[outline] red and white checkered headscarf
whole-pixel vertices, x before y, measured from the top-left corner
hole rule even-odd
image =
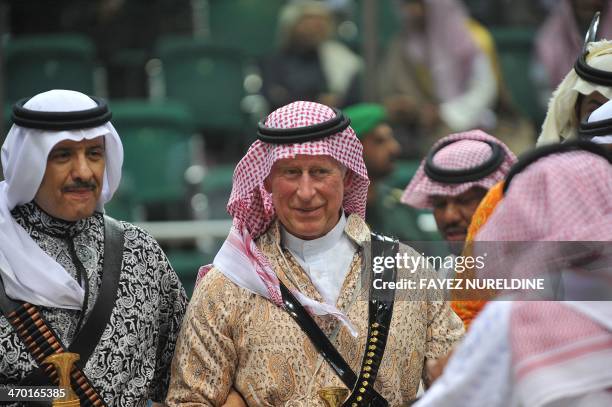
[[[301,155],[329,155],[354,173],[351,184],[345,190],[343,205],[346,214],[355,213],[364,219],[369,181],[363,158],[362,146],[350,125],[342,132],[319,140],[297,144],[271,144],[256,140],[236,168],[234,173],[232,190],[227,209],[234,219],[234,223],[245,226],[254,239],[265,231],[275,216],[271,195],[264,189],[264,181],[276,161]],[[288,129],[313,125],[327,121],[335,117],[334,111],[327,106],[314,102],[298,101],[279,108],[270,114],[264,123],[267,127]]]
[[[350,184],[344,191],[343,208],[346,214],[354,213],[365,219],[365,211],[369,181],[363,158],[361,142],[357,138],[353,130],[350,126],[341,132],[319,140],[295,144],[272,144],[256,140],[236,167],[233,178],[233,187],[227,208],[233,219],[233,225],[229,235],[213,262],[214,266],[236,284],[269,299],[279,307],[283,307],[278,279],[267,259],[257,247],[254,240],[268,229],[275,216],[271,194],[265,190],[264,182],[276,161],[301,155],[326,155],[332,157],[353,173]],[[271,113],[264,122],[267,127],[286,129],[315,125],[329,120],[335,117],[335,112],[327,106],[312,102],[299,101],[284,106]],[[320,315],[331,314],[343,322],[354,336],[356,331],[346,316],[333,306],[316,301],[295,290],[294,295],[312,314]],[[198,279],[211,269],[210,265],[201,268]]]
[[[609,258],[611,250],[604,244],[599,250],[595,244],[571,244],[563,242],[581,242],[612,241],[612,167],[606,159],[586,151],[571,151],[545,156],[534,162],[513,178],[503,199],[497,206],[489,219],[476,234],[473,249],[475,255],[488,251],[489,256],[484,268],[480,271],[481,275],[511,278],[530,278],[541,277],[547,273],[571,268],[578,271],[577,264],[585,264],[581,269],[592,271],[600,266],[596,262],[584,263],[593,256]]]
[[[508,331],[511,351],[511,372],[516,393],[523,406],[551,406],[562,400],[571,400],[585,395],[609,392],[612,387],[612,308],[609,301],[517,301],[512,304]],[[591,400],[592,404],[579,404],[601,406],[610,404],[603,402],[595,402]],[[570,405],[565,402],[557,405]]]
[[[475,240],[486,241],[605,241],[612,240],[612,167],[606,159],[585,151],[573,151],[549,155],[536,161],[514,177],[504,197],[489,220],[478,233]]]
[[[609,301],[519,302],[512,305],[509,331],[512,355],[512,366],[516,388],[523,405],[537,406],[590,392],[604,390],[612,386],[612,374],[609,367],[612,363],[612,306]],[[573,151],[546,156],[536,161],[514,177],[503,199],[476,237],[475,241],[498,241],[500,245],[512,246],[510,241],[612,241],[612,167],[606,159],[585,151]],[[535,277],[546,261],[558,263],[564,256],[579,256],[582,245],[577,244],[572,253],[553,252],[541,243],[532,245],[533,249],[506,254],[505,268],[513,276]],[[610,280],[610,260],[604,258],[604,279]],[[601,261],[590,252],[593,245],[587,245],[589,261]],[[548,270],[560,271],[563,267],[547,267]],[[566,290],[572,290],[572,284],[566,280]],[[607,256],[610,251],[606,242]]]
[[[431,200],[431,196],[456,196],[465,192],[473,187],[480,187],[487,190],[500,181],[504,179],[511,167],[516,161],[516,157],[502,141],[480,130],[473,130],[465,132],[452,134],[439,140],[431,149],[436,149],[440,144],[454,140],[458,140],[446,146],[436,153],[432,162],[438,167],[446,169],[468,169],[480,165],[490,158],[492,154],[492,148],[482,141],[494,142],[500,145],[506,154],[503,162],[496,171],[479,180],[456,184],[443,183],[430,179],[425,172],[424,168],[427,157],[423,159],[416,173],[402,195],[401,202],[417,208],[429,209],[433,207]]]

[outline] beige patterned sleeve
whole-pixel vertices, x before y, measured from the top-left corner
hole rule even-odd
[[[238,300],[239,289],[216,270],[212,269],[197,286],[188,307],[178,339],[172,364],[170,386],[166,402],[168,406],[221,406],[225,401],[231,388],[237,361],[237,356],[231,333],[233,329],[232,325],[236,320],[234,316]]]
[[[449,302],[443,300],[443,292],[432,289],[417,290],[419,298],[427,299],[427,327],[425,357],[427,359],[436,359],[447,354],[457,342],[461,340],[464,334],[464,327],[461,320],[452,309]],[[437,279],[437,273],[428,262],[417,262],[426,267],[419,267],[416,272],[404,269],[400,269],[400,273],[409,273],[402,276],[405,277],[411,273],[413,278],[421,279],[422,278]],[[400,251],[407,254],[410,257],[422,257],[420,253],[405,245],[400,245]]]
[[[425,359],[436,359],[447,354],[452,349],[455,344],[463,338],[464,332],[464,327],[461,320],[452,309],[448,301],[433,301],[429,303],[428,312],[427,341],[425,355]]]

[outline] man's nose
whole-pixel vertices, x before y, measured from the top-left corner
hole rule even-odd
[[[394,157],[399,155],[401,152],[401,147],[398,141],[395,138],[391,140],[390,145],[389,147],[391,152]]]
[[[309,201],[315,196],[316,192],[314,181],[309,174],[305,173],[300,178],[298,184],[297,194],[300,199],[305,201]]]
[[[460,207],[456,204],[452,202],[448,202],[446,206],[443,213],[445,222],[448,224],[459,222],[460,222],[462,217],[460,209]]]
[[[91,179],[93,175],[93,172],[91,168],[91,164],[84,153],[83,154],[79,153],[76,156],[73,162],[72,171],[72,179],[80,179],[85,181]]]

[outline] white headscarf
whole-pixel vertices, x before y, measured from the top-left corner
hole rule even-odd
[[[556,143],[568,139],[573,139],[577,137],[578,122],[576,118],[575,105],[579,94],[588,95],[596,91],[600,93],[608,99],[612,99],[612,88],[610,87],[589,82],[578,76],[575,69],[571,69],[555,91],[550,99],[546,116],[543,124],[541,133],[537,141],[537,145]],[[590,43],[588,47],[588,53],[586,60],[589,66],[612,73],[612,41],[603,40],[596,42]]]
[[[44,306],[74,309],[81,309],[85,292],[74,278],[59,264],[42,250],[15,220],[9,212],[16,206],[27,203],[33,200],[41,184],[46,168],[47,158],[52,148],[58,143],[65,140],[80,141],[85,139],[90,140],[101,136],[105,136],[105,169],[101,194],[96,209],[102,212],[105,203],[109,201],[119,185],[123,158],[123,148],[118,135],[111,123],[107,122],[99,127],[62,131],[55,131],[27,128],[16,125],[12,126],[2,147],[1,158],[4,174],[6,179],[0,183],[0,272],[7,294],[10,298]],[[97,107],[96,102],[84,94],[68,90],[52,90],[34,96],[23,106],[30,110],[52,112],[80,111]]]
[[[607,120],[612,118],[612,101],[608,101],[591,113],[591,114],[587,119],[587,123],[593,123],[598,121]],[[609,134],[594,137],[590,140],[597,144],[612,144],[612,132]]]

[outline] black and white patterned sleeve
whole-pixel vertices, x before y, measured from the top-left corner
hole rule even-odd
[[[154,401],[161,402],[165,399],[169,384],[171,363],[176,343],[188,300],[184,289],[177,275],[160,246],[152,237],[148,236],[152,254],[147,256],[157,269],[152,271],[159,286],[158,317],[158,334],[155,371],[150,390],[150,398]]]

